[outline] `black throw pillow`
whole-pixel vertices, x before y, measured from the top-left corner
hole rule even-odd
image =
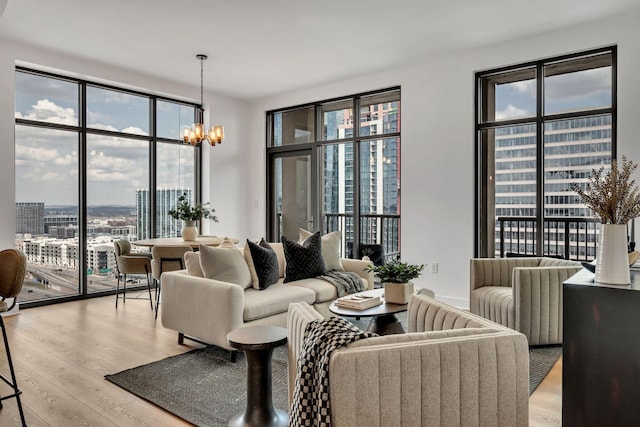
[[[282,241],[286,262],[286,270],[284,283],[308,278],[313,278],[326,273],[326,269],[321,250],[321,237],[320,232],[316,232],[301,244],[282,236]]]
[[[247,239],[247,244],[249,248],[256,273],[258,280],[259,291],[267,288],[271,285],[277,283],[279,276],[279,270],[277,256],[275,252],[269,244],[263,238],[258,244],[254,243]]]

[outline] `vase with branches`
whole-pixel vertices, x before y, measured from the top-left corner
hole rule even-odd
[[[612,159],[611,168],[606,171],[604,167],[593,169],[586,186],[574,182],[571,187],[578,195],[586,206],[592,211],[594,216],[601,224],[597,250],[595,278],[597,282],[626,285],[630,283],[629,264],[629,257],[627,253],[627,223],[640,215],[640,189],[631,176],[638,166],[622,155],[622,162],[620,166],[616,159]]]

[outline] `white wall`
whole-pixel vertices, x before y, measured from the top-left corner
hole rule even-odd
[[[16,61],[64,71],[66,75],[84,78],[94,81],[103,81],[152,93],[172,96],[182,99],[199,100],[199,81],[195,80],[192,87],[158,79],[150,75],[137,73],[78,58],[0,40],[0,122],[0,195],[0,248],[14,247],[15,241],[15,203],[14,124],[15,99],[14,74]],[[237,100],[208,92],[205,95],[205,104],[209,104],[206,114],[212,116],[214,122],[225,126],[226,138],[223,144],[212,149],[206,144],[203,155],[203,177],[210,177],[203,184],[203,201],[210,201],[220,219],[220,223],[207,223],[202,232],[244,238],[245,234],[244,205],[246,198],[244,194],[244,169],[242,164],[246,141],[244,117],[247,117],[247,104]],[[193,68],[197,72],[197,63],[193,62]]]
[[[427,273],[417,280],[417,285],[432,288],[439,298],[460,306],[468,306],[469,260],[473,255],[474,143],[474,72],[481,70],[613,44],[618,44],[618,147],[621,153],[640,163],[640,121],[637,117],[640,110],[640,92],[637,75],[640,70],[638,13],[609,19],[521,40],[516,40],[484,48],[452,53],[445,57],[434,58],[431,62],[418,66],[369,75],[263,99],[254,103],[252,109],[250,143],[250,165],[252,187],[247,189],[247,204],[249,211],[247,231],[250,236],[264,235],[265,199],[264,115],[264,111],[401,84],[402,151],[401,156],[402,216],[401,249],[403,260],[416,263],[439,262],[439,273]]]
[[[469,261],[473,254],[473,109],[473,75],[475,71],[612,44],[618,44],[618,150],[640,163],[640,119],[640,90],[637,83],[640,66],[640,38],[635,26],[640,17],[637,12],[622,16],[521,40],[516,40],[484,48],[453,53],[419,66],[391,70],[263,99],[249,104],[210,93],[205,93],[205,102],[210,104],[215,124],[225,124],[226,141],[213,149],[205,148],[205,201],[211,202],[221,220],[202,231],[241,238],[257,238],[265,234],[266,201],[265,196],[265,111],[365,91],[398,85],[402,87],[402,256],[405,261],[420,263],[439,262],[439,274],[423,274],[416,284],[433,289],[439,297],[461,306],[468,305]],[[12,247],[14,243],[15,217],[14,136],[14,61],[23,61],[73,72],[92,79],[99,78],[158,93],[177,95],[198,99],[198,85],[188,87],[133,72],[0,40],[0,164],[0,247]]]

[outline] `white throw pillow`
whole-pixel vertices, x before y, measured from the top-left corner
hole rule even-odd
[[[341,235],[340,231],[335,231],[326,234],[321,237],[322,256],[324,260],[325,266],[327,271],[337,270],[340,271],[344,271],[344,267],[342,265],[340,260],[341,240]],[[299,230],[299,242],[302,243],[312,235],[313,233],[301,228]]]
[[[245,289],[251,286],[252,282],[251,274],[243,255],[236,247],[230,248],[209,247],[202,245],[200,247],[200,262],[204,277],[236,284]]]
[[[189,275],[197,277],[205,277],[201,267],[200,262],[200,256],[198,252],[193,252],[189,251],[184,254],[184,259],[186,268]]]

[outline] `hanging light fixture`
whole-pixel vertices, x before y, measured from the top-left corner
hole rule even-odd
[[[211,127],[205,134],[203,99],[203,62],[208,58],[207,55],[199,54],[195,57],[201,61],[201,79],[200,104],[198,118],[198,123],[196,123],[191,127],[185,127],[183,133],[183,143],[194,145],[201,143],[201,141],[206,140],[213,146],[222,142],[224,138],[224,127],[218,125]]]

